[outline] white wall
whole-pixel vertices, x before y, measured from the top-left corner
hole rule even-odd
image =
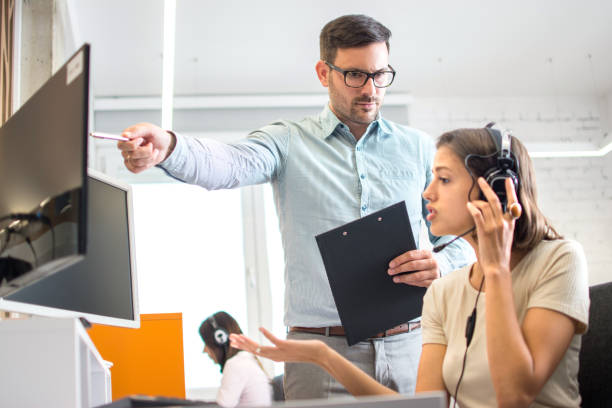
[[[604,283],[612,280],[610,268],[612,264],[612,255],[609,231],[612,227],[612,153],[602,158],[541,159],[535,160],[541,207],[558,231],[568,238],[577,240],[583,245],[587,257],[590,284]]]
[[[603,137],[602,127],[606,127],[608,103],[604,99],[591,96],[568,96],[564,97],[499,97],[447,98],[415,97],[415,102],[411,108],[411,124],[436,136],[449,129],[484,126],[488,121],[494,121],[509,129],[525,143],[539,150],[544,143],[548,150],[564,143],[583,143],[599,145]]]

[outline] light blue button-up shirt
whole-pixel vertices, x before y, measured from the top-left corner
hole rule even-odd
[[[315,238],[319,234],[405,199],[415,241],[418,245],[421,225],[427,213],[421,194],[430,182],[432,161],[435,148],[430,137],[422,132],[379,118],[370,124],[363,136],[357,142],[345,124],[326,106],[320,114],[297,121],[282,121],[271,124],[251,133],[246,139],[236,143],[227,144],[212,140],[190,138],[178,135],[174,151],[161,165],[174,178],[210,189],[223,189],[268,182],[272,183],[285,255],[285,325],[290,326],[322,327],[341,324]],[[465,241],[459,239],[435,256],[443,274],[465,265],[473,259],[473,251]],[[448,241],[452,237],[436,237],[429,234],[430,241],[435,245]]]

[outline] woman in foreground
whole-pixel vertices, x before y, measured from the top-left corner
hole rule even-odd
[[[514,137],[504,136],[505,145],[486,129],[457,129],[441,136],[433,165],[434,179],[422,195],[427,200],[432,233],[436,235],[459,235],[476,228],[464,237],[475,250],[478,261],[433,282],[425,295],[422,320],[423,342],[416,392],[443,390],[463,407],[519,406],[548,407],[578,407],[580,403],[577,379],[581,335],[587,329],[589,304],[586,262],[582,248],[578,243],[562,239],[550,225],[537,206],[533,165],[524,146]],[[232,345],[273,360],[309,362],[322,366],[354,395],[390,394],[395,392],[378,383],[320,341],[284,341],[261,329],[274,346],[262,346],[243,335],[231,335]],[[507,177],[504,184],[496,186],[498,196],[482,177],[500,165],[500,147],[509,144],[515,181]],[[466,341],[466,328],[473,325],[470,341]],[[505,213],[504,192],[509,211]],[[389,275],[403,272],[389,269]]]

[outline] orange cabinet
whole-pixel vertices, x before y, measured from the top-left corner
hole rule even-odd
[[[184,356],[183,352],[182,313],[168,313],[166,314],[141,314],[141,324],[139,329],[124,328],[98,325],[93,326],[88,333],[103,359],[111,362],[112,399],[115,400],[128,395],[139,394],[185,398]]]

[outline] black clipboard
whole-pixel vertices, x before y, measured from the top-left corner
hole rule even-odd
[[[317,245],[321,254],[338,312],[350,346],[374,335],[420,316],[422,310],[423,298],[426,288],[394,283],[391,276],[387,272],[389,262],[404,252],[416,249],[415,243],[405,203],[402,201],[357,220],[316,236]]]

